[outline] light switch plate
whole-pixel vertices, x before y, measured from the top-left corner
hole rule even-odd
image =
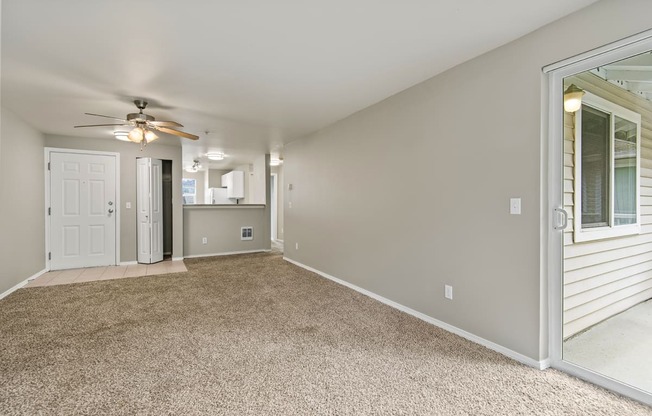
[[[510,214],[515,215],[520,215],[521,213],[521,198],[511,198],[510,201]]]
[[[131,209],[131,202],[126,202],[126,209]]]

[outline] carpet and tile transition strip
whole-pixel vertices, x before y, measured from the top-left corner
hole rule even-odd
[[[650,408],[554,370],[539,371],[520,364],[490,350],[410,316],[286,262],[276,253],[185,260],[189,272],[134,278],[21,289],[0,301],[0,415],[96,415],[101,414],[134,415],[509,415],[652,415]]]

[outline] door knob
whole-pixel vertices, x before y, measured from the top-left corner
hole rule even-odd
[[[114,212],[114,210],[113,209],[109,209],[108,212],[110,214]]]

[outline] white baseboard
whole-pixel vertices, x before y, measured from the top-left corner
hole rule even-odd
[[[29,282],[30,281],[35,279],[47,272],[47,270],[45,269],[40,271],[21,282],[2,293],[0,295],[0,299],[2,299],[8,296],[8,295],[21,288],[28,284]]]
[[[284,260],[347,287],[415,317],[471,341],[481,345],[526,365],[542,370],[549,367],[550,363],[549,359],[538,361],[512,350],[444,322],[436,319],[367,290],[318,270],[288,258],[284,256]]]
[[[137,261],[129,261],[127,262],[120,262],[119,265],[122,266],[136,265],[138,264]]]
[[[267,252],[272,251],[269,249],[259,249],[255,250],[251,250],[237,251],[229,252],[213,253],[207,254],[189,255],[185,255],[184,258],[197,258],[206,257],[221,256],[241,254],[246,254],[262,252]]]
[[[170,260],[175,261],[180,261],[184,259],[184,257],[172,257],[172,259]]]

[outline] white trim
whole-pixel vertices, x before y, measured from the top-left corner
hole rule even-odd
[[[50,251],[50,215],[48,215],[48,209],[51,205],[50,196],[50,171],[48,168],[51,153],[70,153],[111,156],[115,157],[115,166],[116,170],[115,185],[116,226],[115,233],[115,261],[114,265],[120,265],[120,257],[121,237],[120,233],[121,225],[121,211],[122,209],[120,199],[121,194],[120,185],[121,168],[120,163],[120,153],[116,152],[95,151],[76,149],[45,147],[44,150],[45,163],[44,161],[45,181],[45,206],[44,210],[45,220],[45,258],[46,270],[51,270],[49,257],[47,256]]]
[[[272,250],[268,249],[260,249],[256,250],[248,250],[228,252],[214,253],[205,254],[191,255],[187,255],[183,257],[185,258],[199,258],[204,257],[223,256],[241,254],[246,254],[264,252],[269,252]]]
[[[175,261],[180,261],[184,259],[184,257],[172,257],[172,259],[170,260]]]
[[[600,59],[606,61],[602,63],[609,63],[608,58],[604,58],[603,55],[611,55],[611,52],[618,53],[620,49],[641,43],[651,38],[652,38],[652,30],[647,30],[601,47],[593,49],[581,54],[544,66],[542,70],[545,74],[555,71],[563,69],[570,66],[574,66],[583,62],[584,61]],[[599,65],[589,65],[595,67]]]
[[[136,265],[139,263],[136,261],[128,261],[124,262],[120,262],[119,265],[121,266],[125,266]]]
[[[549,359],[538,361],[473,334],[454,326],[429,316],[367,290],[341,279],[335,277],[289,258],[283,256],[283,259],[306,270],[310,271],[330,280],[349,288],[389,306],[406,313],[426,322],[462,337],[468,340],[481,345],[526,365],[542,370],[550,366]]]
[[[548,285],[548,342],[550,357],[550,363],[552,367],[652,406],[652,395],[630,386],[563,360],[562,355],[563,304],[562,300],[563,258],[563,231],[553,228],[561,223],[554,210],[563,208],[563,81],[565,77],[577,74],[605,64],[652,50],[652,29],[637,35],[545,67],[542,70],[549,75],[542,80],[548,92],[542,99],[542,117],[544,129],[547,133],[543,138],[548,154],[542,153],[542,181],[547,180],[547,186],[541,188],[541,198],[547,200],[547,205],[542,212],[541,220],[545,227],[541,233],[541,245],[548,248],[540,262],[547,264],[547,272],[541,277]]]
[[[47,270],[43,269],[21,282],[12,287],[4,292],[0,294],[0,299],[2,299],[6,297],[15,291],[23,287],[29,283],[30,281],[35,279],[47,272]]]
[[[271,173],[269,178],[273,180],[273,186],[270,186],[270,191],[273,197],[270,202],[270,217],[271,227],[270,232],[272,241],[276,241],[278,234],[278,177],[278,173]]]

